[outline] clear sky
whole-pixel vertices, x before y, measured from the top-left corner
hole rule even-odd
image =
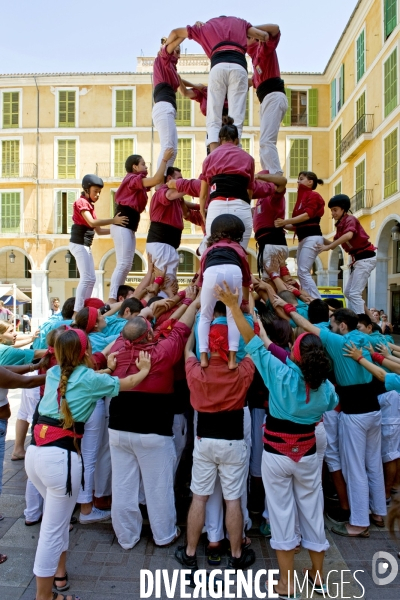
[[[65,3],[54,0],[18,0],[13,8],[9,1],[0,0],[0,73],[132,71],[136,70],[136,57],[141,55],[152,56],[158,51],[160,38],[175,27],[193,23],[197,20],[205,21],[220,14],[232,15],[244,18],[255,25],[263,23],[277,23],[281,26],[282,36],[279,48],[279,59],[282,71],[323,71],[358,0],[278,0],[274,2],[262,0],[236,0],[222,1],[202,0],[198,2],[187,0],[136,0],[130,1],[112,0],[69,0]],[[202,51],[195,42],[186,41],[181,48],[189,53]],[[4,18],[9,10],[11,18]]]

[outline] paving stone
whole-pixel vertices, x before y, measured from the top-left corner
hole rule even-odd
[[[2,546],[17,547],[22,547],[28,549],[36,550],[40,529],[39,525],[27,527],[23,518],[16,520],[12,527],[8,530],[2,538]]]
[[[0,584],[0,598],[3,600],[20,600],[25,593],[25,587],[12,587]],[[29,598],[32,599],[32,594]]]
[[[0,566],[0,582],[2,586],[19,587],[26,588],[33,578],[33,574],[32,570],[35,553],[35,549],[32,549],[21,546],[22,547],[9,546],[3,543],[4,537],[1,544],[1,553],[8,555],[8,560]],[[8,598],[5,595],[5,600]]]
[[[2,494],[0,496],[0,512],[6,517],[14,517],[18,518],[23,516],[23,512],[25,508],[25,497],[20,495],[11,495],[7,493],[3,490]]]

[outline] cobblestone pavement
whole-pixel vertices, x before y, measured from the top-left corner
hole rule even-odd
[[[145,521],[141,540],[136,547],[128,551],[121,549],[114,535],[111,522],[82,526],[77,523],[70,535],[70,550],[68,560],[68,569],[71,585],[70,591],[77,594],[82,600],[135,600],[141,597],[140,592],[140,569],[152,570],[165,569],[172,577],[172,571],[180,567],[173,557],[174,551],[179,542],[169,549],[159,549],[153,544],[149,524]],[[0,566],[0,600],[35,600],[35,582],[32,570],[40,526],[25,527],[23,511],[25,504],[24,495],[26,478],[23,461],[12,462],[10,458],[13,445],[15,418],[19,401],[18,391],[10,394],[13,416],[9,424],[0,511],[6,517],[0,523],[0,552],[8,554],[8,560]],[[331,571],[329,593],[331,598],[364,598],[368,600],[400,600],[400,574],[390,585],[376,586],[372,579],[372,559],[375,552],[384,551],[392,555],[400,571],[400,564],[396,554],[400,549],[400,537],[397,543],[391,539],[386,529],[381,529],[371,526],[369,539],[339,537],[329,531],[330,526],[327,520],[327,536],[331,546],[326,555],[325,572]],[[276,553],[270,548],[270,543],[261,536],[255,522],[249,534],[257,559],[252,573],[260,569],[277,569]],[[309,564],[307,552],[303,548],[296,558],[296,567],[300,578],[302,568]],[[206,568],[205,541],[202,539],[198,549],[199,567]],[[361,571],[356,576],[364,588],[365,593],[352,577],[355,570]],[[312,595],[310,586],[307,593],[304,588],[302,598],[323,596]],[[179,581],[174,595],[169,597],[181,598]],[[165,587],[161,585],[161,598],[167,598]],[[184,535],[185,515],[181,515],[180,520]],[[231,590],[234,595],[222,597],[237,597],[234,585]],[[261,576],[261,588],[263,592],[265,576]],[[224,555],[221,569],[225,568],[227,560]],[[149,598],[157,598],[154,592]]]

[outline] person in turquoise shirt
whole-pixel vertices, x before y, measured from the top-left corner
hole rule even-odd
[[[47,349],[46,337],[50,331],[64,325],[71,325],[74,309],[75,297],[70,297],[64,303],[62,309],[61,314],[52,316],[39,327],[38,335],[33,342],[32,349]]]

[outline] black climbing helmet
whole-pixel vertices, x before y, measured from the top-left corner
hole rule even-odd
[[[328,204],[329,209],[330,208],[337,207],[343,208],[346,213],[350,210],[351,203],[350,199],[347,195],[343,194],[337,194],[331,198]]]
[[[89,192],[91,186],[97,186],[101,188],[105,187],[104,186],[103,180],[101,178],[94,174],[88,174],[83,177],[82,182],[82,188],[85,192]]]

